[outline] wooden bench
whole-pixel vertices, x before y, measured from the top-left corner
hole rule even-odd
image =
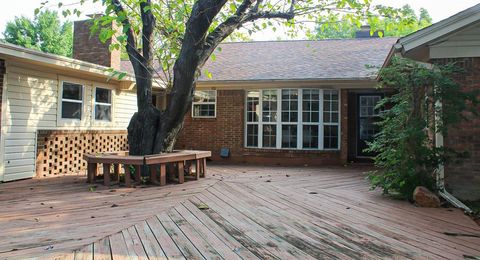
[[[161,186],[166,185],[167,179],[167,164],[172,165],[176,170],[178,177],[178,183],[183,183],[185,179],[184,177],[185,163],[191,162],[195,162],[195,180],[205,176],[206,172],[206,158],[211,156],[211,151],[179,150],[171,153],[167,153],[143,156],[131,156],[125,151],[112,153],[90,154],[84,154],[84,158],[87,162],[87,182],[94,182],[96,179],[98,163],[103,165],[104,184],[109,187],[110,183],[111,166],[114,165],[114,174],[117,178],[117,181],[120,182],[119,172],[121,165],[124,165],[125,173],[125,185],[131,188],[131,182],[130,173],[131,175],[130,165],[135,166],[135,182],[140,182],[142,165],[150,167],[150,181]],[[159,179],[155,178],[159,169]],[[169,175],[173,180],[173,173]]]

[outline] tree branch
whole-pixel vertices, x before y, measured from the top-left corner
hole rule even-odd
[[[127,43],[126,47],[128,55],[133,57],[130,59],[133,66],[135,62],[136,63],[139,63],[141,56],[137,49],[137,47],[134,33],[129,20],[126,16],[126,13],[122,5],[119,0],[111,0],[111,2],[114,7],[114,11],[117,16],[118,17],[125,16],[125,17],[121,22],[124,30],[127,36]]]
[[[153,58],[153,34],[155,22],[155,18],[151,10],[151,0],[147,0],[140,3],[140,7],[142,23],[142,43],[143,56],[147,63],[151,65]]]

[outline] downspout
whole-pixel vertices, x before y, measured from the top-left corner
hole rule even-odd
[[[456,207],[464,210],[468,214],[472,213],[472,210],[467,206],[451,194],[445,189],[444,176],[444,165],[440,164],[436,171],[436,183],[438,192],[440,196]],[[444,146],[444,140],[443,135],[440,131],[436,131],[435,138],[435,147],[440,148]],[[437,100],[435,104],[435,124],[441,120],[441,118],[438,112],[442,110],[442,104],[440,100]]]

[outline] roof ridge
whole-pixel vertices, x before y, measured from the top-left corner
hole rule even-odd
[[[389,36],[385,36],[387,37],[381,37],[361,38],[346,38],[328,39],[310,40],[306,39],[294,40],[268,40],[262,41],[264,40],[256,41],[249,41],[229,42],[225,42],[219,43],[223,45],[228,44],[245,44],[266,43],[280,43],[301,42],[316,42],[337,41],[355,41],[372,40],[393,39],[397,39],[400,37]]]

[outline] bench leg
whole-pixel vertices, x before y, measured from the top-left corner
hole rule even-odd
[[[141,170],[142,166],[140,165],[135,165],[135,182],[140,183],[141,183]]]
[[[110,166],[112,165],[105,163],[104,162],[103,167],[104,184],[104,185],[108,187],[109,185],[110,187]]]
[[[114,174],[117,182],[120,182],[120,169],[121,165],[119,164],[115,164],[113,165],[114,169]]]
[[[164,164],[160,164],[160,186],[162,186],[166,185],[166,164],[162,163]]]
[[[158,184],[157,177],[156,179],[157,171],[157,166],[155,165],[151,165],[149,166],[150,168],[150,181],[154,184]]]
[[[130,166],[126,164],[124,165],[125,171],[125,185],[126,187],[130,187],[132,186],[131,175]]]
[[[184,162],[178,162],[178,183],[180,184],[184,183]]]
[[[205,177],[206,175],[206,158],[201,159],[202,163],[201,164],[201,173],[200,177]]]
[[[87,182],[89,183],[93,183],[95,180],[97,168],[97,164],[95,163],[88,163],[87,168]]]
[[[195,161],[195,168],[196,166],[195,173],[195,178],[197,181],[200,177],[200,167],[201,169],[200,165],[201,163],[199,159],[198,159],[196,160]]]

